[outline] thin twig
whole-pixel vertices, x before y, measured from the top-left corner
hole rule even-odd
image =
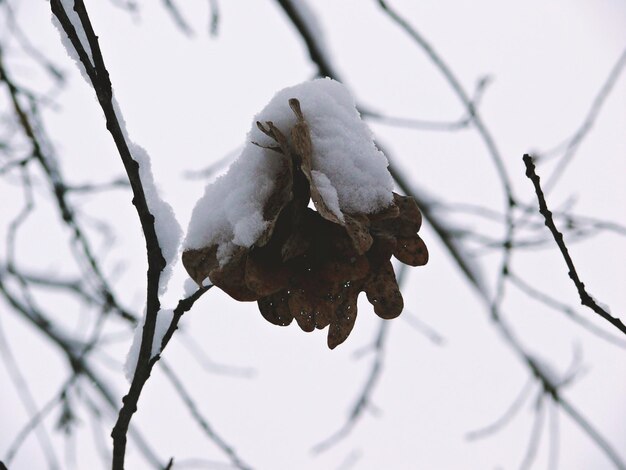
[[[526,167],[526,175],[533,183],[538,200],[539,206],[539,211],[543,216],[545,220],[545,224],[551,232],[564,259],[569,270],[568,275],[572,280],[578,292],[582,305],[586,306],[617,328],[626,335],[626,325],[618,318],[613,316],[597,303],[586,290],[584,284],[580,279],[563,238],[562,234],[556,227],[552,215],[547,206],[544,194],[540,185],[540,179],[535,170],[535,166],[531,156],[527,154],[522,158]]]

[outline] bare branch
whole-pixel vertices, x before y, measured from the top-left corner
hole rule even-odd
[[[527,154],[522,158],[526,167],[526,175],[533,183],[538,200],[540,213],[542,214],[545,220],[545,224],[552,234],[563,256],[569,271],[568,274],[572,280],[578,292],[582,304],[588,307],[621,331],[622,333],[626,334],[626,325],[618,318],[613,316],[597,303],[586,290],[584,284],[580,279],[564,241],[562,233],[556,228],[552,215],[547,206],[544,194],[540,185],[540,179],[535,170],[535,166],[531,156]]]

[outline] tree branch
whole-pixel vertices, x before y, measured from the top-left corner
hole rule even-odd
[[[613,325],[623,333],[626,334],[626,325],[618,318],[613,316],[604,308],[600,306],[586,290],[584,284],[580,279],[561,232],[556,227],[552,215],[547,206],[544,194],[540,185],[540,179],[535,170],[535,166],[531,156],[527,154],[523,156],[523,160],[526,167],[526,175],[533,183],[537,197],[539,206],[539,211],[543,216],[545,220],[545,224],[552,234],[556,243],[559,248],[569,270],[568,274],[577,289],[582,305],[586,306]]]

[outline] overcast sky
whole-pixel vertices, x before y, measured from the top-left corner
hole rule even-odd
[[[209,421],[253,468],[264,469],[447,469],[518,468],[524,459],[540,388],[537,382],[518,416],[504,429],[485,439],[469,442],[465,435],[500,418],[531,376],[490,322],[486,309],[427,224],[422,233],[432,256],[426,268],[408,268],[403,287],[405,313],[390,323],[383,373],[373,395],[375,409],[365,414],[348,437],[319,456],[310,449],[342,426],[371,369],[374,354],[355,355],[373,342],[380,322],[363,298],[351,337],[333,352],[326,348],[326,332],[303,333],[296,325],[280,329],[264,321],[254,303],[238,303],[217,289],[211,290],[182,320],[182,327],[165,353],[165,361],[177,372]],[[273,1],[220,1],[219,34],[210,38],[208,2],[191,2],[181,10],[195,33],[190,37],[180,32],[160,2],[141,2],[138,13],[128,13],[110,1],[86,2],[131,138],[149,151],[157,184],[185,230],[192,210],[208,180],[186,177],[185,172],[205,168],[240,148],[255,116],[279,89],[313,78],[315,72],[302,41]],[[392,4],[431,42],[469,91],[485,75],[491,80],[479,108],[499,147],[519,200],[533,201],[532,185],[525,177],[521,157],[525,152],[550,149],[569,137],[581,125],[597,93],[626,46],[626,4],[620,1],[420,2],[396,0]],[[391,116],[453,122],[465,111],[444,78],[420,48],[383,14],[375,1],[310,1],[334,64],[360,103]],[[626,461],[626,351],[602,340],[509,286],[503,310],[524,345],[561,374],[567,370],[577,346],[583,351],[584,374],[562,393],[597,427]],[[46,111],[46,124],[69,182],[105,182],[124,173],[93,92],[62,48],[46,1],[15,2],[18,20],[35,46],[68,73],[68,84],[54,97],[57,106]],[[488,152],[475,130],[435,132],[394,127],[371,121],[370,126],[404,175],[438,202],[475,204],[502,211],[506,202]],[[624,224],[626,195],[626,78],[621,76],[579,152],[548,199],[554,208],[574,199],[574,213]],[[86,197],[79,203],[84,214],[107,221],[117,233],[113,245],[95,235],[107,273],[127,305],[140,314],[145,290],[145,248],[128,192],[119,190]],[[227,460],[199,431],[157,366],[142,395],[134,422],[141,429],[161,458]],[[608,233],[571,245],[572,255],[591,293],[626,321],[626,253],[623,236]],[[39,405],[47,402],[65,378],[65,359],[2,304],[1,327]],[[560,254],[551,245],[537,250],[521,250],[513,255],[517,271],[607,331],[611,330],[580,306]],[[68,272],[67,252],[49,248],[66,240],[52,207],[30,221],[18,246],[25,265],[53,273]],[[560,411],[549,410],[548,417],[559,416],[559,469],[612,468],[605,455]],[[0,459],[28,417],[4,369],[0,368]],[[128,388],[121,366],[133,335],[128,330],[123,339],[111,344],[99,366],[121,397]],[[77,468],[97,468],[101,461],[87,414],[83,412],[75,448]],[[51,85],[14,45],[3,51],[17,79],[44,92]],[[252,379],[206,371],[190,354],[184,338],[191,337],[216,362],[254,371]],[[45,468],[45,463],[36,439],[31,435],[10,469]],[[84,329],[76,305],[50,295],[47,299],[68,329]],[[0,216],[6,222],[19,211],[20,192],[3,182]],[[500,237],[503,229],[466,214],[452,220],[468,229]],[[486,281],[493,289],[500,257],[477,253]],[[181,295],[186,273],[179,263],[164,302],[171,306]],[[439,346],[411,326],[406,316],[427,323],[446,340]],[[549,423],[545,422],[534,468],[548,467]],[[126,468],[143,468],[147,465],[130,440]],[[103,417],[106,444],[113,417]],[[538,167],[542,175],[550,175],[553,163]],[[55,435],[54,442],[65,450],[65,440]],[[40,207],[47,207],[43,191],[39,192]]]

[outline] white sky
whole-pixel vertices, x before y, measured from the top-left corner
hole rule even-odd
[[[372,354],[356,361],[353,354],[372,342],[379,323],[367,302],[361,302],[355,330],[345,344],[333,351],[326,350],[326,331],[305,334],[294,325],[281,329],[264,321],[254,304],[239,304],[214,288],[183,319],[183,329],[217,362],[254,368],[252,380],[205,372],[176,338],[165,353],[166,362],[181,376],[207,419],[252,467],[260,469],[334,469],[354,458],[354,469],[413,469],[518,468],[524,456],[533,419],[533,397],[508,427],[483,441],[467,442],[464,434],[493,422],[505,411],[529,377],[527,372],[494,330],[483,307],[426,224],[422,232],[432,255],[427,267],[410,269],[403,291],[406,314],[417,316],[445,336],[445,346],[436,347],[400,317],[391,323],[383,375],[373,397],[378,414],[366,413],[349,438],[318,457],[309,450],[342,425],[369,372]],[[156,181],[184,229],[205,181],[185,179],[184,171],[203,168],[240,146],[254,116],[279,89],[313,77],[314,70],[301,43],[273,2],[221,1],[219,37],[207,37],[208,2],[193,2],[182,10],[197,33],[192,39],[180,34],[158,2],[143,2],[136,17],[102,1],[87,4],[131,138],[150,152]],[[626,44],[626,5],[620,1],[418,2],[396,0],[392,3],[438,50],[468,90],[484,74],[494,78],[479,107],[500,148],[521,201],[533,200],[532,184],[524,177],[521,155],[528,150],[550,148],[569,136],[581,123],[593,99]],[[390,115],[453,121],[463,110],[438,71],[409,39],[371,2],[319,0],[310,4],[318,16],[334,61],[359,101]],[[565,394],[626,458],[626,357],[623,350],[604,342],[510,287],[504,310],[526,347],[564,372],[576,343],[582,345],[586,372]],[[18,19],[36,46],[68,72],[69,84],[58,96],[59,110],[46,113],[46,124],[70,182],[106,181],[123,173],[95,97],[65,53],[52,26],[48,2],[25,0],[19,4]],[[501,211],[502,195],[486,150],[474,130],[440,134],[371,124],[379,140],[394,153],[397,165],[418,185],[444,201],[480,204]],[[577,213],[623,223],[626,198],[626,78],[622,76],[588,138],[548,202],[555,208],[574,195]],[[163,458],[225,460],[194,425],[158,367],[145,389],[134,420]],[[80,203],[85,214],[106,220],[117,230],[115,245],[106,253],[105,266],[128,306],[141,312],[145,267],[143,243],[128,193],[117,191],[93,196]],[[571,247],[572,256],[590,292],[626,320],[626,255],[623,237],[607,233]],[[49,399],[64,380],[64,359],[2,305],[1,326],[40,406]],[[572,306],[579,304],[560,255],[553,248],[516,253],[514,264],[526,278]],[[66,239],[56,227],[56,215],[35,217],[18,245],[29,267],[67,273],[67,253],[50,248]],[[608,460],[560,411],[560,469],[610,468]],[[0,459],[27,417],[10,382],[0,379]],[[132,336],[131,332],[107,352],[113,363],[97,363],[121,396],[127,389],[121,365]],[[96,468],[100,461],[85,414],[77,440],[77,468]],[[41,73],[12,49],[3,51],[20,81],[42,88]],[[37,442],[32,435],[10,469],[45,468]],[[49,297],[63,322],[75,329],[80,312],[66,302]],[[185,273],[179,263],[167,297],[170,303],[179,297]],[[535,468],[547,468],[548,431],[545,427]],[[146,464],[130,441],[127,468],[144,468]],[[486,278],[493,285],[498,257],[485,256]],[[1,220],[9,220],[20,208],[12,202],[0,205]],[[3,184],[4,200],[19,201],[20,193]],[[459,219],[467,228],[483,229],[481,219]],[[104,437],[108,445],[111,416],[107,416]],[[590,311],[576,310],[602,327]]]

